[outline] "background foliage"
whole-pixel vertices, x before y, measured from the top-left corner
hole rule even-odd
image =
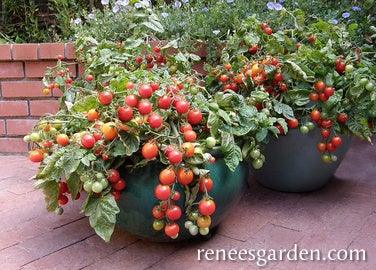
[[[187,35],[196,39],[225,39],[228,33],[234,31],[245,17],[255,14],[264,20],[268,20],[274,16],[273,6],[268,3],[273,3],[291,9],[299,8],[314,19],[318,17],[336,23],[357,24],[355,31],[359,34],[359,39],[363,41],[363,37],[371,34],[368,30],[370,26],[375,24],[375,5],[374,0],[353,0],[331,1],[315,0],[311,1],[295,0],[256,1],[252,0],[211,0],[201,1],[189,0],[173,1],[153,0],[155,11],[158,15],[169,14],[163,20],[165,31],[164,36],[182,38]],[[0,7],[0,43],[25,43],[40,42],[69,41],[73,39],[73,31],[71,24],[73,20],[91,12],[96,8],[102,9],[104,5],[98,0],[3,0]],[[128,24],[119,22],[118,27],[126,29]]]

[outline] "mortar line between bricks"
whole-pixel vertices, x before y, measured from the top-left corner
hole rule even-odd
[[[70,221],[59,226],[51,228],[53,229],[53,230],[61,228],[66,226],[67,225],[74,223],[83,219],[85,219],[88,217],[84,216],[82,217],[81,217],[77,219]]]
[[[165,259],[165,257],[169,256],[180,250],[184,249],[185,247],[184,248],[183,246],[173,251],[169,254],[164,257],[162,257],[158,260],[145,268],[143,270],[151,269],[153,266],[157,265],[157,264]]]
[[[295,229],[288,227],[273,223],[270,223],[271,225],[282,228],[297,232],[301,232],[301,230]]]
[[[40,257],[26,263],[20,266],[20,270],[21,269],[30,264],[34,262],[44,258],[55,253],[60,251],[64,249],[72,246],[78,243],[80,243],[91,237],[97,235],[94,233],[80,240],[67,245],[60,248],[50,253],[48,253]]]
[[[118,249],[112,252],[115,253],[125,249],[130,246],[131,246],[140,241],[141,241],[140,239],[136,239],[135,241],[130,243],[130,244]],[[108,257],[109,256],[106,256],[102,257],[95,261],[87,265],[77,269],[77,270],[81,270],[86,268],[95,264],[99,261]]]
[[[247,240],[238,239],[233,237],[228,236],[220,233],[216,233],[216,235],[219,235],[226,238],[238,241],[245,243]]]

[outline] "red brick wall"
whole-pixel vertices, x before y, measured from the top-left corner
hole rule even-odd
[[[58,110],[57,96],[59,95],[58,90],[53,90],[50,95],[44,95],[42,92],[43,87],[42,80],[46,67],[51,67],[56,65],[57,55],[64,55],[63,61],[74,62],[75,56],[73,44],[55,43],[45,43],[43,44],[10,44],[0,45],[0,154],[26,153],[30,148],[23,140],[24,135],[30,130],[38,118],[45,113],[54,113]],[[75,70],[71,68],[73,75],[77,74],[78,65]]]

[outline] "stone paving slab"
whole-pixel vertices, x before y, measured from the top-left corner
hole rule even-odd
[[[376,148],[364,142],[356,140],[332,180],[321,190],[308,193],[284,193],[272,191],[261,186],[250,179],[250,184],[240,202],[218,227],[210,239],[197,239],[175,243],[153,243],[137,239],[126,233],[116,230],[109,244],[104,243],[89,226],[88,219],[79,213],[80,202],[70,204],[66,207],[63,216],[58,216],[45,210],[43,195],[39,190],[33,190],[31,177],[35,174],[38,165],[30,163],[26,156],[0,156],[0,269],[8,270],[17,269],[105,269],[227,269],[322,269],[326,270],[369,269],[376,269]],[[298,260],[288,261],[286,257],[283,261],[276,260],[271,251],[281,252],[295,249],[311,249],[325,255],[332,249],[343,252],[357,249],[366,251],[367,260],[362,262],[348,261],[308,261]],[[237,256],[222,258],[224,250],[238,252]],[[205,259],[204,252],[209,250],[218,253],[218,260],[209,252]],[[262,254],[265,250],[269,256],[269,262]],[[249,254],[259,254],[258,261]]]

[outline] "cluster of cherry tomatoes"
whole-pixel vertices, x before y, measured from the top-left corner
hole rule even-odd
[[[336,149],[338,147],[342,144],[342,139],[339,135],[333,134],[332,128],[333,124],[333,119],[325,119],[321,117],[321,113],[318,109],[313,109],[310,114],[310,119],[316,122],[317,126],[321,128],[321,136],[323,140],[317,144],[317,150],[322,153],[323,153],[322,158],[324,162],[328,163],[332,161],[336,161],[336,156],[332,154]],[[345,123],[348,119],[347,113],[343,112],[338,114],[336,121],[340,123]]]
[[[135,62],[137,66],[137,67],[141,67],[142,65],[146,65],[146,67],[150,69],[154,67],[156,65],[160,65],[165,64],[167,63],[167,59],[163,55],[161,52],[161,50],[159,47],[155,46],[152,50],[152,53],[148,53],[143,56],[138,56],[135,58]]]
[[[195,177],[193,170],[189,167],[169,165],[160,172],[159,177],[159,183],[154,190],[154,196],[160,201],[157,205],[153,207],[152,212],[154,219],[153,224],[153,228],[158,231],[164,229],[165,234],[172,238],[177,238],[180,229],[179,225],[176,221],[180,219],[182,215],[182,210],[175,202],[179,201],[181,197],[180,192],[175,189],[175,184],[197,186],[199,187],[199,191],[203,193],[203,198],[197,203],[197,210],[190,209],[189,220],[185,222],[185,227],[192,235],[196,235],[199,233],[202,235],[208,235],[211,222],[211,216],[215,210],[215,202],[208,196],[208,192],[213,188],[213,182],[209,175],[201,177]]]
[[[321,81],[319,81],[314,84],[314,90],[311,92],[309,97],[311,101],[315,102],[319,100],[322,102],[326,102],[334,93],[335,92],[335,88],[331,86],[326,85],[325,82]]]

